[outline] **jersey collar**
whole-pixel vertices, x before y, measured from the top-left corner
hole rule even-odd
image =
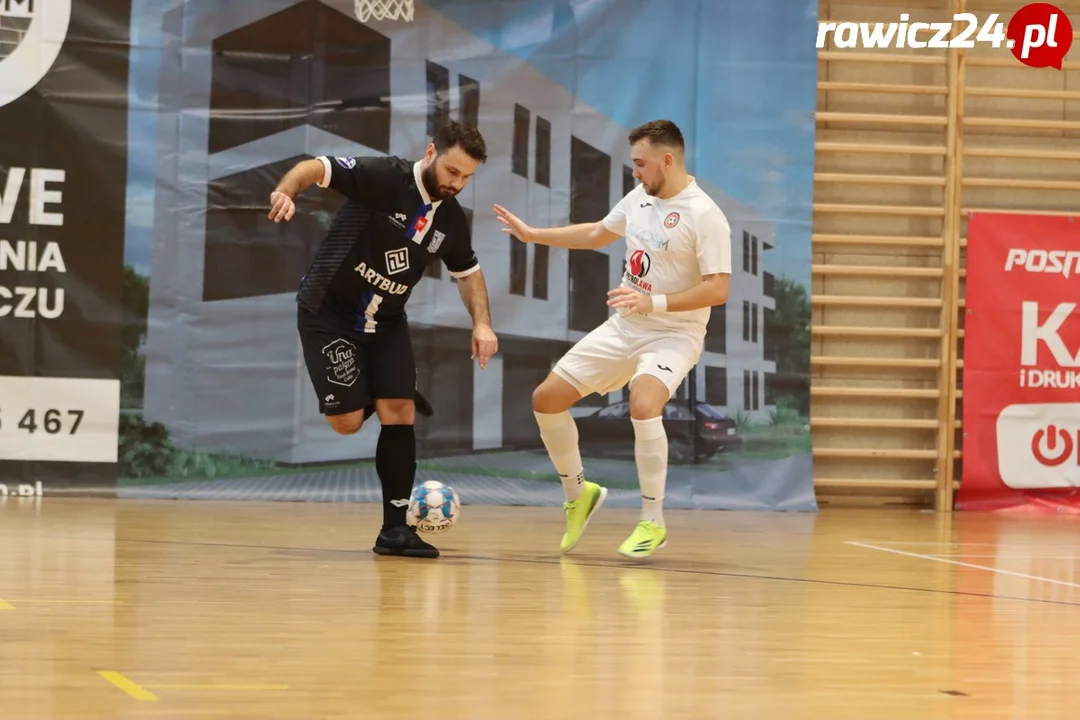
[[[413,173],[416,186],[424,204],[431,205],[432,209],[436,208],[441,204],[442,200],[432,201],[427,191],[422,178],[422,161],[417,160],[413,166]]]

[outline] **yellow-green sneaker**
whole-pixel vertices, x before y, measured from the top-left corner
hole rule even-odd
[[[563,506],[566,514],[567,524],[565,533],[560,544],[560,548],[563,553],[569,552],[581,538],[593,514],[603,503],[607,494],[607,489],[595,483],[584,481],[581,495],[576,501],[566,501]]]
[[[651,521],[645,520],[639,522],[632,534],[619,548],[619,553],[625,556],[633,558],[642,558],[650,556],[656,550],[662,548],[666,545],[666,526],[660,526]]]

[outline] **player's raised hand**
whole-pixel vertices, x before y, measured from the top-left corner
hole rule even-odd
[[[494,211],[499,221],[503,223],[502,231],[515,236],[523,242],[532,242],[533,238],[533,229],[519,218],[508,210],[500,205],[494,204]]]
[[[280,223],[282,220],[289,221],[295,213],[295,204],[292,198],[286,194],[281,192],[275,191],[270,195],[271,208],[268,217],[276,223]]]

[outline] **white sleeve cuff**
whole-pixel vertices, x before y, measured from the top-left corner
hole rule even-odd
[[[466,270],[458,272],[451,272],[451,275],[456,279],[461,279],[467,277],[472,274],[480,270],[480,266],[481,265],[477,264]]]
[[[322,180],[317,182],[318,186],[324,188],[328,187],[330,183],[332,171],[329,159],[325,155],[318,158],[322,163],[324,170]]]
[[[701,266],[699,270],[700,275],[704,276],[722,274],[731,275],[731,269],[730,264],[722,264],[714,268],[709,266]]]

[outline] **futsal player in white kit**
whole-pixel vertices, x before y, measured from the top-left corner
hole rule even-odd
[[[498,204],[494,208],[506,231],[523,241],[572,249],[598,249],[626,237],[625,265],[621,285],[609,291],[608,305],[618,311],[569,350],[533,394],[533,408],[542,439],[564,488],[567,525],[560,549],[567,553],[580,539],[592,515],[602,505],[608,490],[584,478],[577,428],[569,409],[586,395],[614,392],[629,384],[631,416],[635,435],[635,458],[642,494],[641,520],[618,552],[632,558],[646,557],[665,545],[667,533],[662,510],[667,476],[668,444],[662,409],[700,358],[711,307],[727,303],[731,265],[731,230],[724,213],[686,171],[682,131],[671,121],[655,120],[628,133],[637,185],[600,221],[555,228],[533,228]]]

